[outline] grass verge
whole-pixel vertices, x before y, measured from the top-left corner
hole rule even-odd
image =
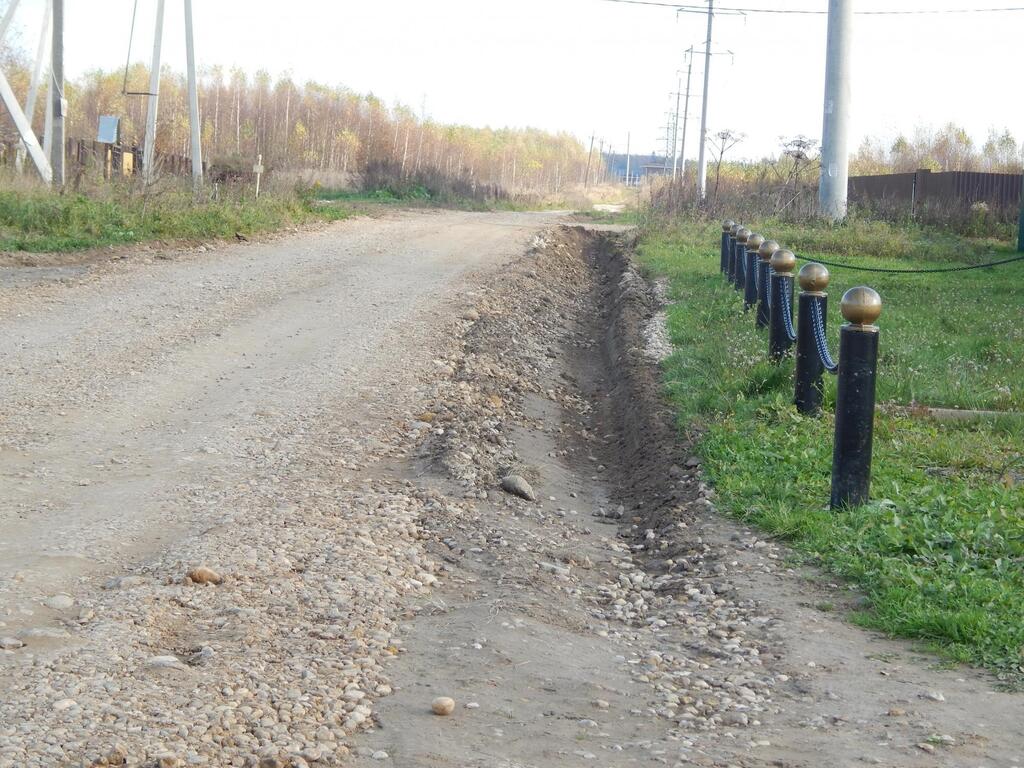
[[[835,382],[828,381],[826,415],[818,419],[799,416],[791,404],[792,361],[776,367],[766,361],[766,339],[742,313],[740,296],[718,276],[717,227],[683,223],[674,229],[649,231],[642,239],[638,255],[648,269],[668,276],[675,303],[669,309],[669,329],[677,351],[665,364],[666,385],[682,424],[693,431],[722,510],[774,533],[821,565],[862,587],[871,606],[853,617],[858,623],[895,635],[917,638],[957,660],[983,665],[1013,684],[1022,683],[1024,666],[1024,420],[1015,417],[988,424],[937,423],[886,413],[877,415],[871,504],[837,513],[828,510]],[[1020,281],[992,270],[979,270],[951,280],[948,275],[894,276],[879,286],[887,306],[881,321],[883,358],[879,378],[879,399],[902,400],[909,395],[933,405],[1021,406],[1022,380],[1012,343],[1003,347],[1004,337],[1020,341],[1023,324]],[[833,282],[833,296],[855,283],[844,275]],[[911,259],[926,262],[926,255],[912,252]],[[765,234],[784,240],[766,227]],[[832,325],[838,325],[833,304]]]
[[[257,200],[248,199],[224,200],[194,204],[188,191],[171,190],[147,199],[124,190],[105,190],[102,195],[70,194],[56,195],[43,190],[0,190],[0,251],[58,252],[160,239],[203,239],[232,237],[235,233],[252,234],[271,231],[314,220],[337,220],[351,215],[351,210],[343,206],[322,206],[291,193],[268,194]]]

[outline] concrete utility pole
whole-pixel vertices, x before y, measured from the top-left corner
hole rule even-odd
[[[627,132],[626,158],[625,175],[625,185],[629,187],[630,165],[630,133]],[[1024,201],[1021,202],[1024,204]]]
[[[693,47],[688,48],[688,60],[683,123],[680,152],[681,176],[683,182],[685,182],[685,148],[687,131],[692,69]]]
[[[848,156],[848,122],[850,106],[850,57],[852,22],[852,0],[829,0],[826,59],[824,108],[819,195],[819,212],[836,222],[846,217],[847,210]]]
[[[200,197],[203,181],[203,169],[201,145],[201,130],[194,50],[192,7],[192,0],[184,0],[188,93],[190,116],[193,193],[196,198]]]
[[[165,0],[157,0],[155,31],[147,109],[147,117],[143,151],[143,175],[146,185],[151,184],[155,178],[155,148],[157,117],[159,96],[161,49],[162,42]]]
[[[1020,210],[1018,226],[1018,237],[1017,248],[1018,252],[1024,252],[1024,180],[1022,180],[1022,187],[1020,199]]]
[[[590,146],[588,154],[588,158],[585,173],[584,186],[586,190],[589,186],[589,182],[591,165],[595,136],[593,133],[590,140]]]
[[[708,101],[712,38],[713,10],[713,0],[708,0],[707,35],[706,34],[704,80],[702,106],[700,138],[698,161],[697,183],[698,195],[700,199],[705,199],[707,190],[706,185],[707,164],[706,150]]]
[[[64,97],[64,46],[63,42],[64,20],[64,0],[53,0],[52,25],[50,100],[53,112],[52,143],[50,154],[50,163],[52,171],[52,184],[58,187],[63,187],[65,183],[64,159],[65,155],[65,129],[66,101]]]
[[[669,164],[670,144],[672,140],[672,132],[673,128],[671,123],[672,113],[668,112],[666,115],[666,124],[665,129],[666,133],[665,138],[665,156],[663,164],[663,169],[666,175],[669,168]]]
[[[673,155],[672,174],[673,181],[677,178],[678,166],[678,157],[677,153],[678,143],[679,112],[682,87],[682,82],[680,77],[677,84],[675,112],[673,123],[672,151]]]

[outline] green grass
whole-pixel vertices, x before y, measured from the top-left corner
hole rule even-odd
[[[190,193],[178,190],[166,192],[147,201],[140,196],[113,190],[104,190],[102,195],[68,194],[60,195],[34,190],[0,190],[0,251],[56,252],[161,239],[203,239],[232,237],[235,233],[252,234],[271,231],[313,220],[333,220],[350,216],[349,208],[334,206],[318,206],[293,194],[267,194],[257,201],[246,199],[192,204]]]
[[[1024,346],[1024,261],[997,267],[954,273],[898,275],[831,268],[829,336],[836,345],[839,325],[838,301],[845,289],[865,283],[879,291],[884,302],[878,395],[879,401],[956,408],[1024,411],[1024,368],[1021,364],[1021,350]],[[940,244],[923,233],[909,234],[885,223],[860,222],[848,228],[810,227],[801,230],[771,222],[755,222],[755,230],[791,249],[803,260],[821,259],[890,268],[925,268],[966,263],[979,263],[1012,255],[1009,245],[943,237]],[[676,268],[677,260],[717,272],[719,227],[685,222],[672,231],[647,240],[650,264],[667,269]],[[939,252],[964,254],[963,261],[942,260]]]
[[[1010,682],[1021,683],[1024,658],[1024,419],[1009,417],[997,423],[949,424],[879,413],[876,418],[871,504],[837,513],[828,510],[835,381],[827,381],[826,416],[803,418],[792,407],[792,361],[776,366],[765,361],[766,338],[742,312],[740,296],[718,275],[718,228],[686,223],[671,230],[648,231],[641,241],[640,259],[651,271],[668,275],[675,303],[669,309],[669,329],[677,351],[664,364],[667,389],[684,427],[694,436],[723,511],[773,532],[819,564],[861,586],[871,605],[854,620],[893,635],[917,638],[957,660],[987,666]],[[881,323],[880,399],[907,402],[912,398],[935,405],[1021,409],[1024,384],[1019,366],[1022,332],[1022,266],[962,274],[870,277],[863,281],[878,287],[887,304]],[[859,249],[849,251],[873,263],[938,263],[930,248],[912,239],[905,257],[876,259]],[[802,233],[764,226],[760,231],[786,243],[798,242]],[[862,281],[836,271],[831,295]],[[815,242],[821,256],[837,256],[824,248],[822,233],[804,232],[802,242]],[[838,314],[834,298],[830,318],[834,346]]]

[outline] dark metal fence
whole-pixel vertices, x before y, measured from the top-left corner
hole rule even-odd
[[[851,203],[871,205],[896,203],[906,205],[912,213],[920,206],[928,204],[966,208],[975,203],[984,203],[994,209],[1015,209],[1020,204],[1023,174],[968,172],[932,172],[924,168],[912,173],[902,173],[849,177],[848,196]]]
[[[796,368],[794,378],[794,404],[801,413],[814,415],[820,412],[824,389],[823,376],[826,371],[838,377],[830,504],[833,509],[864,504],[868,499],[870,478],[876,378],[879,344],[879,328],[874,324],[883,309],[879,295],[869,287],[859,286],[844,292],[840,308],[846,323],[841,327],[838,360],[829,351],[826,335],[828,269],[820,263],[806,263],[799,273],[800,292],[796,324],[793,311],[795,254],[731,221],[725,221],[721,234],[720,271],[737,290],[743,292],[744,311],[755,309],[755,326],[768,329],[768,357],[777,363],[789,357],[796,346]]]

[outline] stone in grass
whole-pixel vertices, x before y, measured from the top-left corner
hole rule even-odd
[[[217,585],[223,583],[223,577],[213,569],[206,566],[198,566],[189,570],[187,574],[188,579],[197,584],[213,584]]]
[[[506,492],[529,501],[536,501],[537,497],[535,492],[531,485],[521,476],[512,474],[502,479],[501,484],[501,488]]]
[[[434,714],[441,716],[445,716],[449,715],[454,711],[455,705],[455,701],[449,697],[442,696],[434,699],[431,704],[431,709]]]

